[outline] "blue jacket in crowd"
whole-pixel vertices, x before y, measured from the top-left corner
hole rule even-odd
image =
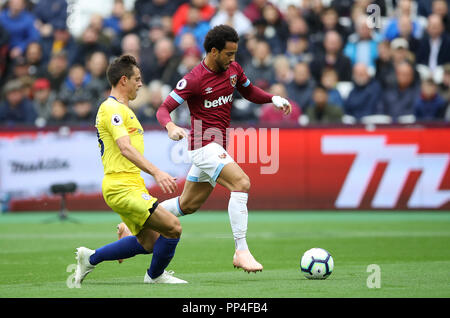
[[[0,24],[6,29],[9,34],[9,44],[11,49],[16,47],[20,48],[23,53],[26,49],[29,43],[36,41],[39,41],[40,37],[39,31],[35,28],[34,23],[35,19],[34,15],[26,11],[22,11],[20,14],[15,17],[11,17],[9,9],[4,9],[0,14]]]

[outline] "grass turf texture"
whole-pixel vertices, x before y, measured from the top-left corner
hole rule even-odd
[[[450,297],[450,213],[446,212],[279,212],[250,212],[249,217],[248,243],[253,254],[264,266],[264,272],[248,274],[233,268],[232,261],[234,246],[227,212],[201,212],[181,218],[183,233],[174,258],[168,269],[175,271],[177,276],[190,282],[185,285],[148,285],[142,283],[145,272],[150,263],[151,256],[142,255],[126,260],[120,265],[115,261],[101,263],[85,280],[81,288],[67,288],[66,281],[72,273],[66,271],[69,265],[76,263],[74,252],[76,247],[83,246],[95,249],[116,239],[115,226],[121,220],[114,212],[70,213],[71,217],[81,223],[59,222],[55,213],[25,213],[0,215],[0,297],[99,297],[230,298],[371,297]],[[334,272],[326,281],[308,281],[300,271],[299,264],[302,254],[311,247],[323,247],[331,253],[335,262]],[[381,289],[369,289],[366,284],[369,274],[366,269],[372,263],[381,267]]]

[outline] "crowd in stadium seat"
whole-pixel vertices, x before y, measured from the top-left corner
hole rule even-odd
[[[253,83],[266,90],[289,99],[293,107],[293,113],[286,119],[270,105],[257,105],[245,100],[236,92],[232,112],[232,120],[249,124],[279,124],[283,122],[292,125],[326,124],[450,122],[450,0],[210,0],[135,0],[132,9],[127,9],[123,0],[112,0],[112,12],[101,12],[89,15],[89,23],[78,37],[68,27],[68,3],[64,0],[10,0],[3,3],[0,12],[0,125],[9,127],[27,125],[38,127],[68,125],[93,126],[97,107],[110,94],[105,72],[109,61],[125,52],[134,55],[141,69],[144,83],[136,99],[130,103],[143,124],[156,124],[155,111],[180,78],[200,62],[204,55],[203,40],[209,29],[218,24],[229,24],[236,29],[240,37],[237,60]],[[188,107],[179,107],[173,114],[174,121],[181,125],[189,125]]]

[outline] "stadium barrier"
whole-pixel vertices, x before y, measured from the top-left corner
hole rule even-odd
[[[351,209],[372,210],[412,209],[450,210],[450,174],[449,170],[450,150],[450,131],[447,127],[401,126],[384,126],[373,128],[339,126],[335,127],[284,128],[238,128],[230,130],[228,150],[251,179],[251,190],[249,198],[249,209],[268,210],[347,210]],[[77,192],[66,197],[68,210],[109,210],[103,200],[101,193],[102,168],[96,132],[88,130],[61,134],[56,131],[0,132],[0,196],[11,198],[8,205],[11,211],[40,211],[59,210],[59,199],[50,193],[50,184],[64,182],[76,182],[78,186]],[[145,156],[152,162],[178,179],[179,189],[176,195],[181,193],[190,164],[186,152],[187,146],[186,141],[176,142],[169,140],[165,131],[157,130],[145,130]],[[227,208],[229,192],[218,185],[202,209],[223,210]],[[150,176],[143,175],[150,192],[161,200],[171,197],[158,188]]]

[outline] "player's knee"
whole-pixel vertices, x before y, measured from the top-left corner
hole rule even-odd
[[[162,233],[165,237],[170,238],[175,238],[177,239],[181,237],[182,229],[181,225],[177,217],[170,225],[168,229],[164,232],[166,233]]]
[[[245,192],[249,192],[251,184],[250,181],[249,177],[246,175],[245,175],[238,179],[239,180],[235,183],[233,191]]]

